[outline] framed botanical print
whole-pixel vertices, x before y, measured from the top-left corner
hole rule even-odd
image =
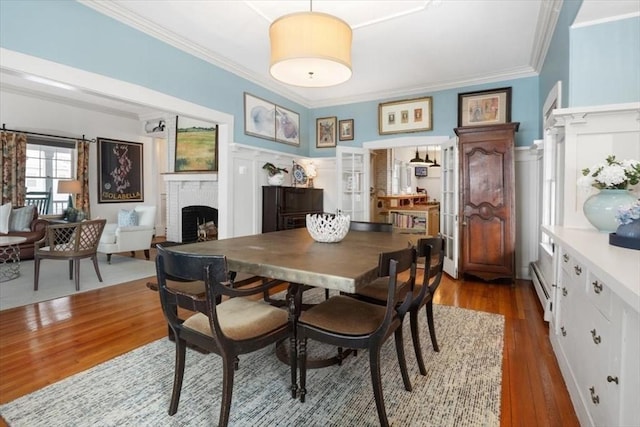
[[[337,138],[337,117],[333,116],[334,117],[330,117],[320,118],[316,119],[316,148],[322,148],[335,147]]]
[[[424,97],[420,98],[380,103],[378,107],[378,125],[380,135],[427,131],[432,130],[433,102],[432,97]]]
[[[348,141],[354,139],[354,119],[347,119],[345,120],[340,120],[338,128],[339,141]]]
[[[144,202],[143,172],[143,144],[139,143],[103,138],[97,138],[98,160],[98,203],[137,202]]]
[[[300,146],[300,121],[299,114],[283,107],[245,92],[244,95],[244,108],[245,134],[269,140],[296,146]]]

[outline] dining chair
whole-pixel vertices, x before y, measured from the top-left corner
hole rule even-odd
[[[218,426],[227,426],[229,421],[234,379],[238,356],[255,351],[293,336],[293,327],[287,311],[270,305],[259,299],[248,298],[255,294],[262,295],[266,286],[272,286],[270,281],[248,288],[234,288],[229,278],[226,257],[219,255],[207,256],[174,252],[157,244],[156,268],[158,287],[163,312],[175,338],[176,351],[174,379],[169,415],[174,415],[178,409],[185,367],[186,347],[188,343],[221,356],[223,365],[222,394]],[[168,286],[169,278],[193,282],[205,281],[205,298],[181,292]],[[297,364],[296,345],[289,350],[289,362],[292,368],[292,396],[295,397],[297,386],[295,368]],[[185,307],[197,312],[183,321],[177,316],[177,307]]]
[[[434,351],[439,352],[439,348],[436,337],[433,313],[433,297],[442,279],[445,241],[442,236],[419,239],[417,243],[417,258],[425,258],[424,274],[422,282],[416,282],[413,293],[413,300],[409,309],[412,340],[420,373],[426,376],[426,369],[423,360],[418,329],[418,318],[421,308],[425,307],[429,331]],[[376,280],[361,289],[358,293],[350,296],[375,304],[385,305],[387,288],[384,282]],[[402,287],[397,290],[398,300],[403,297],[408,288]]]
[[[436,337],[433,313],[433,297],[440,284],[443,272],[443,265],[445,253],[445,239],[440,236],[435,237],[423,238],[417,242],[417,254],[419,258],[425,257],[425,267],[422,283],[416,283],[416,287],[414,293],[415,297],[409,310],[410,314],[410,322],[412,338],[417,361],[421,375],[426,375],[426,370],[422,355],[418,327],[418,318],[421,308],[425,307],[429,331],[432,344],[434,351],[439,352],[439,348]]]
[[[393,227],[391,223],[372,222],[358,221],[350,221],[350,230],[358,231],[381,232],[393,232]]]
[[[97,260],[97,247],[106,222],[105,218],[74,223],[48,225],[44,237],[34,243],[34,291],[38,290],[39,281],[40,265],[42,259],[65,260],[69,261],[69,280],[74,279],[76,292],[80,290],[79,278],[80,274],[80,260],[87,258],[91,259],[99,281],[103,282]]]
[[[388,289],[385,306],[368,303],[345,295],[336,295],[302,312],[298,319],[296,330],[299,348],[300,378],[300,400],[304,403],[306,394],[307,350],[307,340],[310,339],[340,347],[352,349],[368,349],[372,384],[379,419],[381,426],[388,426],[381,381],[380,350],[387,338],[394,333],[397,356],[404,384],[406,390],[411,391],[411,384],[408,376],[404,352],[402,333],[402,320],[412,300],[412,291],[408,291],[402,304],[396,304],[396,291],[400,273],[409,272],[408,285],[411,290],[415,280],[417,256],[416,248],[408,248],[396,251],[381,253],[379,257],[377,277],[387,278]]]

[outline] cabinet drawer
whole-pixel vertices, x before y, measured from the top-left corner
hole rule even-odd
[[[611,302],[611,291],[609,286],[605,282],[601,280],[593,273],[589,272],[587,284],[587,295],[588,299],[607,319],[611,318],[612,303]]]

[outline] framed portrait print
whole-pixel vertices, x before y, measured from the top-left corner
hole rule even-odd
[[[511,87],[505,87],[496,89],[462,93],[458,93],[458,127],[509,123],[511,120]]]
[[[340,120],[339,123],[338,130],[339,140],[342,141],[354,140],[354,119],[348,119],[346,120]]]
[[[320,118],[316,119],[316,148],[322,148],[335,147],[337,139],[337,117],[333,116],[334,117],[330,117]]]
[[[175,172],[214,171],[218,171],[218,129],[217,125],[185,117],[176,117],[176,133],[175,156]]]
[[[380,135],[402,133],[426,131],[432,130],[432,97],[419,98],[385,103],[380,103],[378,109],[378,129]]]
[[[137,202],[144,202],[143,172],[143,143],[138,143],[97,137],[98,156],[98,203]]]

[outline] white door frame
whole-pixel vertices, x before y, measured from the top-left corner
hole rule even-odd
[[[443,265],[443,271],[456,280],[458,276],[459,250],[459,233],[458,220],[459,198],[459,174],[457,136],[450,139],[441,146],[441,185],[440,232],[446,241],[445,254]]]

